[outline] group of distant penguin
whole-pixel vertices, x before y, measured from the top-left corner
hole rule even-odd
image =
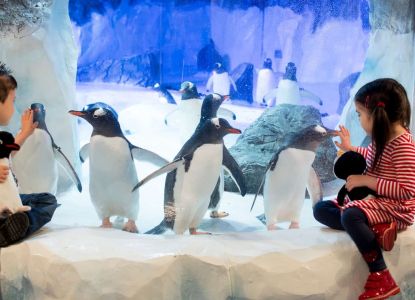
[[[164,217],[161,223],[147,233],[160,234],[171,228],[176,234],[183,234],[187,229],[192,234],[198,234],[197,228],[208,209],[212,210],[211,217],[224,217],[228,213],[218,212],[217,208],[224,189],[224,179],[223,168],[229,173],[239,189],[242,196],[246,194],[245,178],[241,169],[224,144],[223,137],[228,134],[241,134],[240,130],[232,127],[225,118],[218,118],[217,114],[236,119],[235,113],[219,107],[228,97],[215,93],[207,95],[202,101],[195,85],[190,82],[183,82],[181,88],[182,98],[178,109],[166,116],[166,125],[176,119],[185,122],[180,135],[184,144],[171,163],[154,152],[133,145],[124,135],[119,123],[117,112],[107,104],[100,102],[87,105],[80,111],[70,110],[70,114],[82,118],[91,124],[93,129],[89,143],[83,146],[80,151],[80,158],[82,162],[89,158],[90,198],[102,223],[101,227],[113,227],[109,217],[117,216],[129,219],[124,225],[123,230],[130,232],[139,232],[135,222],[138,216],[139,188],[148,181],[167,172],[164,194]],[[291,221],[291,228],[298,227],[299,215],[304,199],[305,185],[316,195],[322,196],[320,183],[311,166],[318,144],[330,136],[331,131],[317,124],[307,128],[287,141],[286,146],[273,156],[270,162],[258,191],[264,186],[264,209],[268,229],[274,229],[277,222]],[[58,173],[57,162],[62,165],[81,193],[82,189],[81,182],[70,162],[55,143],[47,128],[45,121],[46,112],[42,104],[35,103],[30,107],[34,112],[34,119],[39,125],[21,148],[13,157],[13,169],[18,180],[21,193],[47,192],[56,193]],[[18,147],[6,132],[0,132],[0,163],[7,163],[11,151],[17,151]],[[150,162],[161,168],[140,181],[138,180],[134,159]],[[7,184],[1,184],[0,189],[10,189],[11,198],[18,196],[16,187],[12,187],[14,181],[9,180]],[[13,206],[18,206],[18,200]]]

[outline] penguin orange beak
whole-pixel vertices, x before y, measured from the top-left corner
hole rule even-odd
[[[5,146],[7,149],[14,150],[16,151],[20,149],[20,146],[18,144],[14,143],[12,144],[6,144]]]
[[[70,110],[69,113],[75,116],[81,117],[86,115],[85,114],[85,113],[81,111]]]
[[[228,128],[227,131],[228,133],[235,134],[241,134],[241,130],[234,128]]]

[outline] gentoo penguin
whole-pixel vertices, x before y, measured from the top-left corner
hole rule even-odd
[[[18,181],[19,185],[19,192],[23,194],[40,193],[47,192],[56,195],[59,175],[58,172],[58,162],[65,172],[71,179],[80,193],[83,189],[79,178],[73,167],[68,159],[64,154],[61,149],[55,142],[47,127],[45,122],[46,112],[44,106],[40,103],[34,103],[30,105],[33,112],[33,122],[37,122],[38,124],[34,131],[27,139],[20,149],[12,158],[13,170]]]
[[[160,84],[161,83],[157,83],[152,87],[159,92],[159,98],[164,99],[163,102],[171,104],[177,104],[174,98],[170,92],[169,92],[165,86]]]
[[[22,203],[20,197],[15,181],[11,172],[10,172],[6,180],[2,183],[0,183],[0,203],[2,207],[6,206],[13,212],[17,211],[18,208],[22,207]],[[4,131],[0,131],[0,165],[9,166],[9,158],[12,151],[16,151],[20,149],[20,146],[14,142],[14,139],[13,135]]]
[[[272,60],[269,58],[265,59],[265,60],[263,64],[263,68],[258,71],[255,97],[255,101],[260,105],[263,104],[263,100],[264,96],[270,92],[271,90],[275,88],[276,84],[276,79],[274,73],[272,69]]]
[[[233,133],[239,134],[240,130],[234,128],[224,119],[213,118],[205,122],[184,145],[175,158],[173,162],[151,174],[139,183],[135,188],[140,186],[155,177],[166,172],[169,172],[166,177],[164,195],[164,220],[157,226],[146,233],[152,234],[160,234],[164,232],[169,228],[173,230],[176,234],[182,234],[187,230],[192,234],[199,234],[196,230],[208,208],[210,197],[219,177],[222,165],[226,166],[235,178],[242,195],[246,193],[245,181],[242,173],[236,162],[223,145],[223,138],[226,134]]]
[[[89,188],[91,200],[102,223],[101,227],[112,227],[110,220],[111,216],[127,217],[128,221],[124,226],[123,230],[130,232],[138,232],[135,222],[138,214],[139,196],[138,191],[132,192],[132,189],[138,182],[134,159],[144,160],[160,166],[164,165],[169,162],[153,152],[135,146],[128,141],[123,134],[118,121],[118,115],[112,107],[104,103],[99,102],[87,105],[80,111],[69,110],[70,114],[83,118],[92,125],[93,129],[90,142],[82,147],[80,151],[80,158],[83,163],[89,155],[90,177],[90,181]]]
[[[229,74],[221,63],[216,63],[215,66],[214,70],[212,71],[212,75],[210,76],[206,85],[206,89],[209,93],[211,90],[211,92],[219,94],[223,96],[227,96],[230,95],[230,90],[231,84],[236,92],[237,88],[235,83],[231,76]]]
[[[180,92],[182,93],[181,101],[176,109],[165,116],[165,124],[169,126],[172,125],[178,128],[180,138],[183,143],[188,140],[201,120],[201,118],[207,119],[215,117],[217,113],[220,117],[236,119],[236,115],[230,110],[219,107],[227,97],[222,97],[218,95],[215,99],[219,99],[220,102],[212,103],[217,100],[212,99],[213,96],[207,95],[202,102],[196,86],[193,82],[186,81],[181,84]],[[206,111],[207,115],[203,117],[202,107],[205,106],[204,110]],[[215,111],[210,113],[209,114],[208,110]],[[208,108],[211,102],[212,107]]]
[[[264,100],[270,108],[278,104],[282,104],[284,103],[300,105],[302,104],[302,99],[309,99],[315,102],[320,105],[324,105],[322,101],[319,97],[312,93],[304,89],[299,87],[296,76],[296,67],[294,63],[290,62],[286,65],[286,70],[282,80],[280,80],[277,88],[271,90],[264,96]]]
[[[320,182],[312,167],[312,164],[315,158],[317,148],[324,139],[334,136],[336,131],[325,128],[319,125],[311,125],[295,134],[288,136],[284,146],[273,156],[268,165],[260,186],[254,199],[254,203],[258,194],[263,184],[264,208],[268,231],[276,229],[276,223],[283,221],[291,221],[290,228],[299,228],[299,219],[305,196],[305,191],[306,187],[310,192],[313,202],[321,200],[322,195]]]

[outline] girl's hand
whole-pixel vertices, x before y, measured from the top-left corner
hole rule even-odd
[[[6,206],[1,206],[0,209],[0,218],[6,218],[12,214],[13,213],[10,208],[9,208]]]
[[[7,166],[1,165],[0,168],[0,183],[1,183],[5,182],[8,176],[10,171],[9,172],[9,167]]]
[[[366,175],[351,175],[347,177],[346,182],[346,187],[347,191],[350,191],[355,188],[360,187],[367,187],[373,190],[376,190],[377,185],[377,181],[375,177],[373,177]]]
[[[350,134],[347,128],[346,128],[342,125],[339,126],[339,131],[337,131],[337,134],[340,138],[341,142],[335,141],[336,146],[342,150],[346,152],[347,151],[353,151],[354,147],[351,144],[350,138]]]

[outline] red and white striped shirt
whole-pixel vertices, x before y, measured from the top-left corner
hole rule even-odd
[[[342,208],[357,207],[361,208],[366,215],[370,225],[395,221],[397,222],[399,231],[414,223],[415,209],[415,146],[412,136],[408,131],[389,142],[385,147],[377,167],[373,172],[372,165],[375,154],[374,146],[371,143],[368,148],[358,147],[356,151],[366,157],[367,167],[365,174],[377,178],[377,184],[376,191],[378,198],[367,198],[363,200],[351,201],[345,198],[346,203]]]

